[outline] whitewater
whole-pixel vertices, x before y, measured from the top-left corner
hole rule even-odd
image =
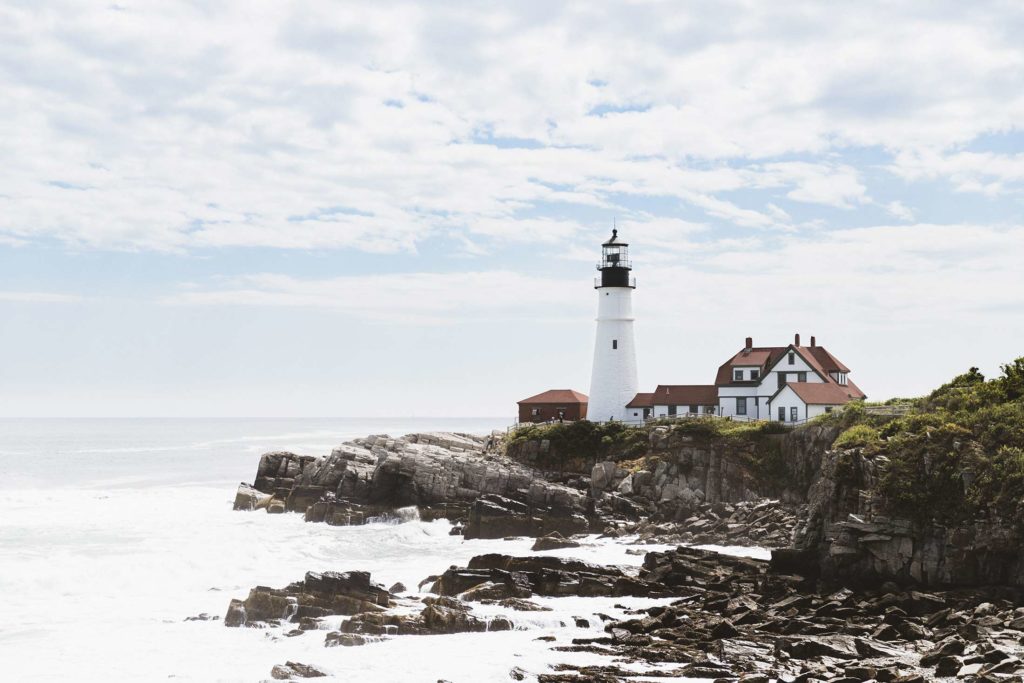
[[[536,675],[555,663],[609,663],[592,655],[552,652],[551,645],[568,645],[572,638],[601,635],[599,612],[620,617],[624,610],[667,602],[640,598],[591,599],[565,598],[535,599],[554,611],[529,613],[500,611],[517,625],[512,632],[400,637],[353,648],[324,648],[324,631],[288,638],[282,629],[229,629],[219,620],[187,620],[203,614],[222,618],[232,597],[244,598],[253,585],[281,587],[313,571],[366,570],[385,587],[399,581],[415,593],[421,580],[483,553],[528,554],[532,539],[463,541],[446,521],[385,523],[346,528],[304,523],[300,515],[233,512],[232,503],[238,481],[252,481],[261,452],[283,449],[320,456],[345,439],[371,434],[450,430],[482,434],[503,425],[496,419],[321,420],[0,420],[0,590],[5,602],[0,621],[0,679],[27,681],[267,681],[271,667],[289,660],[318,666],[336,680],[396,682],[413,681],[507,681],[514,666]],[[587,546],[550,553],[603,563],[636,566],[643,561],[626,542],[594,539]],[[576,616],[590,621],[591,628],[575,627]],[[554,635],[556,644],[536,639]]]

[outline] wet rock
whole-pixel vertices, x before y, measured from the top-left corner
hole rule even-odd
[[[580,543],[564,537],[556,531],[546,536],[537,538],[531,550],[539,552],[559,549],[580,547]]]
[[[948,677],[957,675],[962,666],[962,662],[960,658],[956,656],[943,656],[937,661],[935,669],[935,674],[940,677]]]
[[[920,658],[920,662],[921,666],[928,667],[935,665],[941,659],[946,656],[963,654],[965,649],[965,642],[957,638],[950,637],[943,641]]]
[[[327,677],[326,673],[312,666],[290,661],[283,665],[275,665],[271,671],[271,677],[276,680],[287,680],[295,678],[312,678]]]
[[[237,511],[242,510],[249,511],[266,508],[272,496],[242,482],[238,488],[234,502],[233,509]]]
[[[540,605],[530,601],[516,598],[508,598],[497,602],[500,606],[517,611],[552,611],[552,608]]]
[[[406,589],[405,585],[400,582],[397,582],[389,588],[389,592],[393,594],[398,594],[405,593],[407,589]]]
[[[382,636],[395,635],[431,635],[494,631],[504,631],[513,629],[511,621],[504,617],[486,619],[475,616],[469,605],[450,597],[442,596],[423,598],[424,607],[419,614],[399,613],[383,613],[377,612],[357,614],[342,623],[341,633]]]
[[[240,600],[232,599],[229,605],[227,613],[224,619],[225,626],[232,627],[236,627],[243,626],[246,622],[246,614],[244,602]]]
[[[259,586],[252,589],[245,601],[231,600],[225,620],[225,625],[231,627],[267,622],[274,623],[304,618],[318,618],[329,615],[349,615],[361,612],[380,611],[389,606],[390,595],[381,586],[371,583],[369,572],[341,572],[307,573],[303,581],[291,584],[282,590]]]
[[[353,647],[365,645],[368,642],[366,638],[357,634],[337,632],[332,632],[326,635],[325,644],[326,647]]]
[[[185,618],[185,622],[198,621],[217,621],[221,617],[209,615],[208,613],[201,613],[201,614]]]
[[[353,440],[334,449],[330,455],[319,459],[280,451],[262,455],[254,486],[239,490],[239,509],[255,509],[259,499],[250,489],[273,495],[266,503],[267,512],[301,511],[307,521],[339,525],[363,524],[372,519],[380,519],[414,506],[431,519],[444,518],[460,523],[452,533],[462,533],[468,538],[501,538],[509,536],[541,536],[555,531],[566,535],[589,531],[587,494],[582,490],[548,481],[543,473],[494,452],[493,438],[449,433],[410,434],[398,439],[382,435]]]

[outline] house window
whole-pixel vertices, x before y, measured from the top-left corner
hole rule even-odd
[[[825,409],[825,413],[832,413],[833,411],[833,407],[831,406],[826,406]]]
[[[760,375],[759,370],[751,370],[750,376],[751,380],[755,380],[759,379]]]
[[[669,405],[671,406],[668,406],[668,415],[673,416],[677,415],[677,406],[673,405]]]
[[[842,385],[847,385],[847,374],[845,373],[840,373],[839,376],[839,383]]]
[[[747,405],[745,397],[736,397],[736,415],[747,415]]]
[[[779,407],[778,410],[778,419],[781,423],[786,421],[785,407]]]
[[[540,409],[538,408],[535,408],[531,409],[531,415],[532,417],[536,417],[540,415]]]
[[[807,382],[807,373],[805,372],[799,372],[797,373],[798,377],[797,381],[800,382]]]
[[[689,408],[689,413],[693,414],[697,414],[698,412],[698,406],[694,405],[690,405]]]
[[[788,355],[788,364],[791,365],[795,365],[795,352],[790,351]]]
[[[798,417],[798,408],[794,406],[790,408],[790,420],[794,422],[797,421]]]
[[[743,379],[743,370],[734,370],[734,381],[742,381]]]
[[[612,346],[613,350],[616,350],[618,348],[617,344],[617,340],[612,340]]]
[[[716,414],[716,406],[705,406],[705,413],[708,414],[712,415]]]

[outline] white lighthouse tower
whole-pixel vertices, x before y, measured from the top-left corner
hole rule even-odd
[[[635,397],[638,387],[632,308],[632,294],[636,285],[631,273],[632,268],[628,256],[628,245],[618,239],[617,230],[613,230],[611,239],[602,245],[602,259],[597,267],[601,276],[594,284],[599,297],[596,340],[587,418],[595,423],[612,420],[625,421],[627,417],[626,405]]]

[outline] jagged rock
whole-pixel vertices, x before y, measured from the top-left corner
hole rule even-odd
[[[271,677],[276,680],[288,680],[294,678],[313,678],[326,677],[328,674],[314,667],[296,662],[290,661],[283,665],[275,665],[271,671]]]
[[[567,539],[557,532],[554,532],[545,536],[537,538],[531,550],[539,552],[559,549],[580,547],[581,544],[570,539]]]
[[[211,615],[207,613],[201,613],[201,614],[185,618],[185,622],[196,621],[215,621],[220,619],[220,617]]]
[[[511,630],[513,626],[507,618],[499,617],[488,620],[474,616],[469,606],[453,597],[424,598],[425,605],[419,614],[412,615],[407,613],[387,614],[378,612],[358,614],[343,622],[341,626],[341,633],[348,634],[389,635],[430,635]]]
[[[499,606],[518,611],[552,611],[552,608],[539,605],[531,601],[517,598],[506,598],[498,602]]]
[[[467,538],[501,538],[511,536],[539,536],[555,531],[565,534],[589,532],[587,496],[583,491],[547,481],[542,473],[492,452],[493,438],[449,433],[413,434],[397,439],[385,436],[373,436],[345,443],[321,459],[281,451],[262,455],[253,489],[273,496],[264,505],[270,513],[303,512],[306,521],[340,525],[362,524],[411,506],[454,521],[467,520],[460,528]],[[255,509],[260,498],[247,489],[240,489],[238,504],[244,509]]]
[[[936,676],[943,677],[948,677],[957,675],[962,666],[962,661],[959,657],[950,655],[941,657],[936,664],[935,671]]]
[[[231,600],[225,620],[225,625],[231,627],[255,624],[259,622],[278,622],[307,617],[317,618],[329,615],[349,615],[362,612],[381,611],[390,605],[389,593],[379,586],[371,583],[369,572],[328,572],[320,573],[308,572],[303,581],[291,584],[282,590],[259,586],[252,589],[245,601]]]
[[[326,647],[352,647],[366,645],[367,639],[361,635],[348,633],[332,632],[326,635],[325,644]]]
[[[406,588],[404,584],[400,582],[397,582],[389,588],[389,592],[393,594],[400,594],[406,592]]]
[[[227,613],[224,619],[225,626],[232,627],[236,627],[243,626],[246,622],[246,614],[244,602],[236,599],[232,599],[229,606]]]
[[[245,483],[241,483],[238,488],[233,507],[234,511],[243,510],[249,511],[266,508],[270,501],[271,495],[263,492]]]

